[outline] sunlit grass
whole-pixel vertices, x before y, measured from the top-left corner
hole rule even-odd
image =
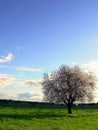
[[[98,130],[98,106],[93,106],[75,107],[73,109],[73,114],[67,114],[67,110],[66,107],[62,106],[47,106],[26,104],[25,102],[25,104],[17,105],[10,105],[10,104],[6,106],[1,105],[0,108],[0,130]]]

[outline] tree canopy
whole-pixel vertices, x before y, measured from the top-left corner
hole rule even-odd
[[[91,101],[89,102],[93,101],[94,93],[93,93],[95,86],[95,77],[93,73],[89,72],[87,72],[83,70],[77,66],[73,67],[70,67],[66,65],[62,65],[58,70],[53,72],[49,75],[46,73],[44,74],[44,78],[42,83],[44,96],[44,101],[54,103],[63,103],[67,105],[68,107],[68,113],[72,113],[71,108],[73,104],[75,101],[80,102]]]

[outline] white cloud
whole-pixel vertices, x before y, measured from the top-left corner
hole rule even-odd
[[[0,92],[0,99],[10,99],[17,100],[18,96],[17,94],[13,93],[4,92]]]
[[[40,86],[41,88],[41,80],[26,80],[21,82],[17,81],[16,80],[13,76],[5,74],[0,74],[0,88],[4,87],[13,86],[11,87],[17,86],[22,87],[20,86],[26,87],[30,87],[28,86],[34,87],[38,87]],[[22,93],[18,92],[19,93],[11,92],[13,93],[5,92],[0,92],[0,99],[8,99],[17,100],[32,101],[42,101],[43,95],[40,90],[38,91],[33,92],[35,93],[27,92],[24,93],[20,92]],[[15,89],[17,89],[16,87]]]
[[[41,72],[43,70],[38,68],[33,68],[23,67],[11,66],[0,66],[0,68],[6,68],[13,69],[21,71],[34,72]]]
[[[97,101],[98,103],[98,61],[92,61],[88,63],[86,63],[81,65],[81,67],[87,71],[93,72],[96,76],[96,83],[95,94],[95,98],[94,98],[96,103]]]
[[[24,93],[14,93],[4,92],[0,92],[0,99],[7,99],[16,100],[29,101],[37,101],[41,102],[43,97],[42,93],[37,94],[35,93],[28,92]]]
[[[97,77],[98,75],[98,61],[94,61],[84,64],[80,65],[83,66],[81,67],[87,70],[95,73]]]
[[[4,63],[9,62],[13,59],[13,54],[9,53],[8,55],[0,59],[0,63]]]
[[[41,93],[37,94],[36,93],[26,92],[27,93],[22,93],[18,94],[18,100],[31,101],[42,101],[43,96],[42,95]]]
[[[22,48],[19,46],[16,47],[17,51],[18,51]]]
[[[21,86],[26,87],[24,86],[29,87],[41,87],[41,81],[43,80],[24,80],[26,81],[19,82],[18,85]]]
[[[19,70],[23,71],[36,72],[41,72],[43,70],[34,68],[21,67],[15,67],[13,68]]]
[[[72,65],[76,65],[80,63],[78,62],[74,61],[70,63]]]
[[[4,74],[0,74],[0,87],[5,87],[9,86],[13,84],[15,80],[15,78],[10,75]]]

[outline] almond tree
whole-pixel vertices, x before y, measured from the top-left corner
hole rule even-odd
[[[46,73],[44,74],[44,78],[42,83],[44,96],[44,101],[46,101],[52,103],[63,103],[67,105],[68,109],[68,113],[71,114],[72,112],[71,108],[72,108],[73,103],[76,101],[80,102],[90,101],[90,102],[93,101],[95,84],[95,77],[92,73],[84,71],[77,66],[73,67],[70,67],[66,65],[62,65],[57,71],[51,73],[51,75],[49,75]]]

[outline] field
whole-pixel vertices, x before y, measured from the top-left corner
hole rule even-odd
[[[89,106],[74,106],[72,110],[73,110],[73,114],[67,114],[67,108],[64,106],[52,105],[47,105],[35,104],[33,105],[29,103],[25,102],[19,103],[11,102],[9,103],[0,103],[0,130],[98,130],[98,107],[97,105]]]

